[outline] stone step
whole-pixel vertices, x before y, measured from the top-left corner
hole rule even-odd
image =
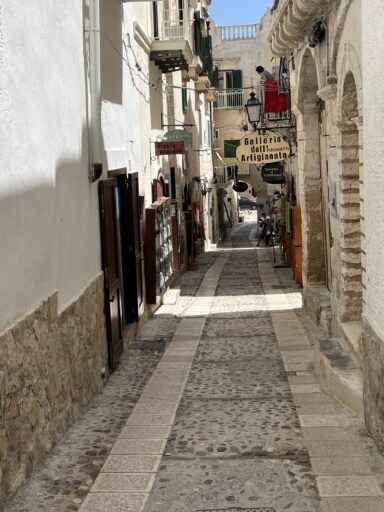
[[[345,352],[347,352],[352,358],[360,369],[362,365],[361,353],[362,335],[362,321],[355,321],[353,322],[340,322],[341,333],[341,337],[340,341]]]
[[[363,419],[364,415],[363,402],[363,383],[362,372],[358,365],[350,355],[344,351],[339,339],[333,338],[318,341],[315,345],[315,368],[322,388],[329,394],[353,411],[359,418]]]

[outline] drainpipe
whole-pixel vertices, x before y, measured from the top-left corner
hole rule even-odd
[[[100,59],[100,0],[90,0],[89,7],[89,14],[90,32],[89,36],[90,68],[90,85],[91,107],[91,132],[90,137],[91,159],[89,173],[89,179],[93,182],[99,179],[102,173],[102,145],[101,122],[101,82]]]

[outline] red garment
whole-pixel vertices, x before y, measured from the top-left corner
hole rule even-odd
[[[266,80],[264,83],[264,113],[278,113],[285,112],[289,107],[289,94],[279,94],[278,89],[278,81],[274,80]]]

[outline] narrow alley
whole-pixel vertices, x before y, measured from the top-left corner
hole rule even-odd
[[[186,272],[179,280],[180,296],[172,295],[144,327],[124,355],[119,367],[80,419],[53,451],[43,466],[7,505],[6,512],[62,512],[79,510],[83,512],[211,512],[217,511],[300,512],[378,512],[384,510],[384,461],[359,420],[320,389],[314,370],[314,339],[320,333],[302,309],[301,289],[293,283],[290,269],[274,267],[271,249],[256,247],[254,222],[238,223],[220,249],[203,254],[198,261],[199,270]]]

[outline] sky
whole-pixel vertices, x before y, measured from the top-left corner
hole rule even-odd
[[[258,23],[268,7],[272,7],[273,0],[213,0],[208,10],[215,21],[217,25],[228,25],[251,24]]]

